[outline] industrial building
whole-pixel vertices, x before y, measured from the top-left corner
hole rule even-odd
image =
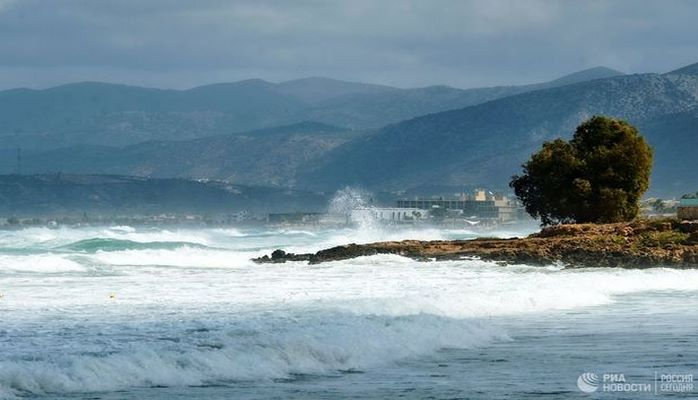
[[[698,220],[698,199],[682,199],[679,201],[679,205],[677,209],[677,217],[682,220]]]
[[[502,222],[513,221],[525,218],[525,213],[522,207],[515,201],[509,199],[504,195],[488,192],[483,189],[478,189],[472,195],[464,194],[451,198],[437,197],[439,198],[427,198],[401,199],[397,201],[397,208],[402,209],[431,210],[438,208],[449,210],[456,210],[461,212],[464,218],[471,218],[491,220],[496,220]]]

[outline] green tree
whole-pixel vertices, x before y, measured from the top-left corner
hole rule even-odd
[[[523,165],[523,174],[514,176],[510,184],[530,215],[541,220],[544,225],[560,223],[583,223],[587,222],[602,223],[628,221],[636,217],[639,211],[638,203],[642,195],[648,189],[653,152],[636,128],[624,121],[603,116],[595,116],[579,125],[570,142],[560,139],[544,143],[541,150]]]

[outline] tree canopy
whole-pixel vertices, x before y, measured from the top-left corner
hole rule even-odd
[[[570,141],[559,139],[544,143],[540,151],[534,154],[523,166],[523,174],[514,176],[510,184],[530,215],[541,220],[544,225],[563,223],[606,223],[633,220],[639,212],[639,199],[648,188],[653,156],[653,151],[635,127],[622,120],[601,116],[595,116],[579,125]]]

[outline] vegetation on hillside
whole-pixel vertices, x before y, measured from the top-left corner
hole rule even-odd
[[[541,220],[544,225],[563,223],[607,223],[633,220],[639,214],[639,198],[648,188],[652,163],[653,151],[635,127],[624,121],[602,116],[595,116],[580,125],[570,142],[560,139],[544,143],[541,150],[533,155],[530,160],[523,164],[523,175],[513,177],[510,184],[530,215]]]
[[[399,190],[425,184],[479,187],[484,186],[502,191],[520,167],[544,143],[562,135],[567,140],[581,122],[593,115],[611,115],[628,121],[639,129],[655,150],[655,169],[652,174],[652,196],[674,197],[698,185],[698,177],[693,173],[698,137],[694,132],[698,122],[698,76],[642,74],[602,79],[512,96],[466,108],[428,115],[385,127],[374,134],[352,141],[333,150],[299,174],[302,186],[324,190],[338,186],[353,185],[383,190]]]

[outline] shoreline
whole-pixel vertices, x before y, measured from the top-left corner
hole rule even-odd
[[[310,264],[345,260],[363,256],[383,254],[394,254],[420,261],[436,261],[474,258],[506,264],[525,264],[538,266],[562,263],[571,268],[602,267],[639,268],[665,267],[678,268],[698,268],[698,221],[679,221],[675,219],[662,219],[610,224],[575,224],[551,226],[524,238],[501,239],[483,238],[468,240],[446,240],[424,241],[412,240],[379,242],[364,244],[351,244],[329,248],[314,253],[294,254],[279,249],[267,255],[252,260],[257,263],[283,263],[289,261],[306,261]]]

